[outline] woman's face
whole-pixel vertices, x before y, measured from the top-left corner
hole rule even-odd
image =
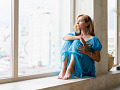
[[[83,17],[84,16],[82,16],[78,18],[77,23],[77,27],[80,31],[80,29],[85,30],[86,28],[86,23]]]

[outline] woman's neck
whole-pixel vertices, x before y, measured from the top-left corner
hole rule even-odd
[[[86,30],[82,30],[81,28],[81,34],[83,37],[87,35],[87,34]]]

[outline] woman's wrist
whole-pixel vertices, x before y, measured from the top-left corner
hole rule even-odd
[[[80,39],[81,37],[80,36],[76,36],[76,39]]]
[[[92,52],[87,51],[89,52],[86,54],[90,57],[92,57]]]
[[[89,57],[92,58],[93,54],[94,53],[90,52]]]

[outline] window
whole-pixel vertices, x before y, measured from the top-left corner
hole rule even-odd
[[[18,51],[19,57],[19,75],[25,75],[41,73],[45,73],[54,71],[59,68],[60,58],[60,53],[59,55],[61,44],[61,35],[62,31],[59,29],[60,25],[60,5],[60,1],[58,0],[20,0],[19,5],[20,6],[19,13],[19,52]]]
[[[0,13],[1,11],[0,18],[0,78],[9,77],[11,76],[11,1],[9,0],[0,0]]]
[[[2,14],[0,16],[0,38],[1,41],[0,46],[0,73],[2,73],[0,77],[0,82],[0,83],[5,82],[11,81],[15,81],[33,78],[41,77],[44,73],[46,76],[53,75],[52,72],[58,72],[60,64],[60,51],[64,41],[62,40],[62,36],[69,32],[73,26],[71,22],[72,22],[71,14],[73,9],[71,7],[72,0],[67,1],[61,0],[0,0],[1,5],[0,6],[0,10]],[[5,81],[1,77],[8,77]]]
[[[117,48],[116,44],[117,46],[116,42],[117,44],[117,40],[116,33],[117,32],[116,28],[117,30],[116,25],[117,27],[116,22],[117,24],[116,16],[117,18],[116,13],[116,9],[117,11],[116,4],[116,0],[108,0],[108,53],[112,55],[114,58],[114,65],[118,64],[117,63],[117,52],[116,54],[117,50],[116,52]]]

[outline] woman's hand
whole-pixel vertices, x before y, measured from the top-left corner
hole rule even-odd
[[[82,44],[82,45],[86,45],[86,41],[81,37],[80,36],[80,40]]]
[[[82,44],[83,45],[79,44],[81,47],[78,47],[76,48],[80,51],[77,52],[82,53],[88,55],[89,57],[98,62],[100,61],[100,51],[99,50],[95,51],[94,50],[94,54],[90,54],[92,53],[87,50],[88,47],[84,39],[81,37],[80,40]]]
[[[82,44],[83,45],[79,44],[81,47],[78,47],[78,50],[81,50],[79,51],[78,52],[86,54],[88,53],[87,47],[88,49],[88,47],[85,40],[81,37],[80,36],[80,40]]]
[[[85,44],[86,45],[82,44],[84,45],[78,44],[82,47],[77,47],[78,50],[81,50],[77,52],[85,54],[87,55],[94,60],[98,62],[100,61],[100,51],[99,50],[95,51],[94,50],[94,54],[91,54],[87,49],[88,46]]]
[[[86,49],[88,48],[87,44],[82,44],[84,45],[78,44],[82,47],[78,47],[76,48],[80,51],[77,52],[82,53],[88,55],[89,51]]]

